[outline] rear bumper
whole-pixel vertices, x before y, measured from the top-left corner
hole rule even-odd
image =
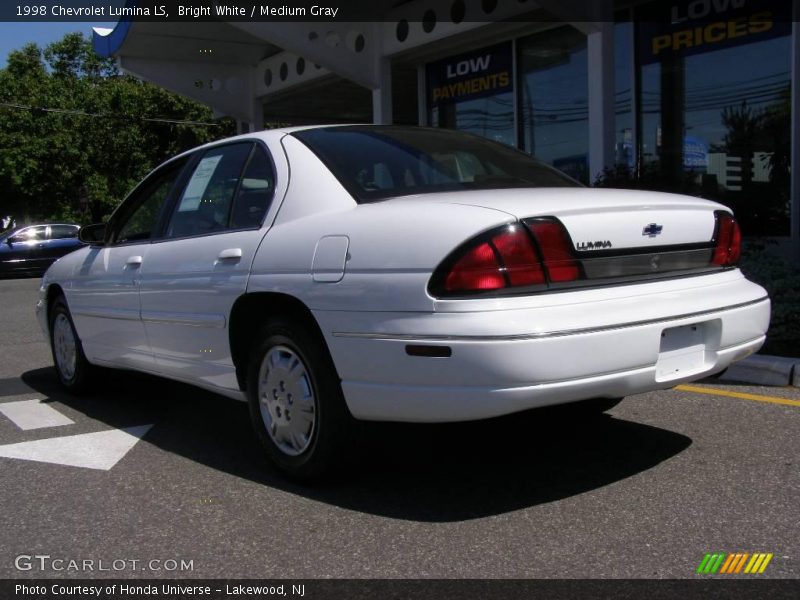
[[[348,406],[356,419],[425,422],[461,421],[492,417],[537,407],[599,397],[617,397],[665,388],[721,371],[734,361],[756,352],[764,342],[770,314],[770,303],[763,289],[741,277],[729,278],[710,286],[697,281],[677,294],[662,283],[632,303],[630,294],[598,301],[595,294],[584,295],[586,302],[576,302],[582,293],[562,295],[563,304],[524,309],[447,313],[376,313],[353,315],[362,330],[345,329],[355,324],[345,312],[318,314],[337,368]],[[450,347],[450,357],[408,356],[407,344]]]

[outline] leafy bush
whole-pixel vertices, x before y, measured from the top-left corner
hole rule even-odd
[[[772,301],[772,318],[767,340],[762,352],[766,354],[800,357],[800,271],[772,248],[776,242],[761,238],[749,238],[744,244],[741,267],[746,276],[766,289]],[[732,207],[745,234],[757,231],[770,231],[776,228],[772,223],[788,223],[787,204],[778,194],[770,193],[754,184],[750,184],[754,195],[734,194],[714,199]],[[644,166],[640,172],[636,173],[624,166],[605,169],[595,182],[595,187],[606,187],[676,192],[693,195],[703,195],[694,173],[688,171],[678,185],[666,183],[657,163],[651,163]]]
[[[768,354],[800,357],[800,271],[768,246],[772,242],[761,240],[751,240],[745,244],[740,267],[747,277],[768,290],[772,303],[772,317],[766,344],[762,352]]]
[[[134,184],[165,159],[190,148],[234,133],[234,123],[229,119],[215,121],[209,108],[150,84],[121,73],[113,59],[101,58],[93,52],[91,41],[79,33],[70,33],[43,49],[33,43],[9,54],[6,66],[0,69],[0,180],[2,215],[11,214],[19,223],[43,220],[64,220],[85,223],[104,221]]]

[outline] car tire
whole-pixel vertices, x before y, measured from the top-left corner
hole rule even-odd
[[[332,474],[347,461],[352,451],[355,422],[346,405],[337,373],[322,337],[298,319],[273,318],[264,325],[251,351],[247,382],[247,393],[251,419],[259,440],[272,462],[291,478],[304,481],[316,480]]]
[[[59,379],[63,387],[68,391],[76,394],[86,391],[89,387],[93,367],[86,358],[64,296],[59,296],[54,302],[49,312],[50,345],[55,368]]]

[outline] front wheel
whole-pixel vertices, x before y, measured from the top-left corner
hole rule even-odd
[[[264,327],[251,353],[247,390],[251,418],[259,440],[273,463],[290,476],[303,480],[315,479],[327,474],[347,456],[351,446],[354,421],[346,406],[337,373],[321,337],[309,332],[309,328],[298,321],[283,319],[272,319]]]
[[[79,393],[86,390],[89,384],[92,366],[87,360],[77,334],[68,308],[62,295],[54,301],[49,316],[51,350],[57,374],[62,385],[69,391],[73,393]]]

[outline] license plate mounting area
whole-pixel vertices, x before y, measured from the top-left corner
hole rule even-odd
[[[660,382],[683,378],[706,370],[709,365],[709,333],[712,328],[708,322],[704,322],[663,329],[661,333],[660,347],[656,367],[656,381]]]

